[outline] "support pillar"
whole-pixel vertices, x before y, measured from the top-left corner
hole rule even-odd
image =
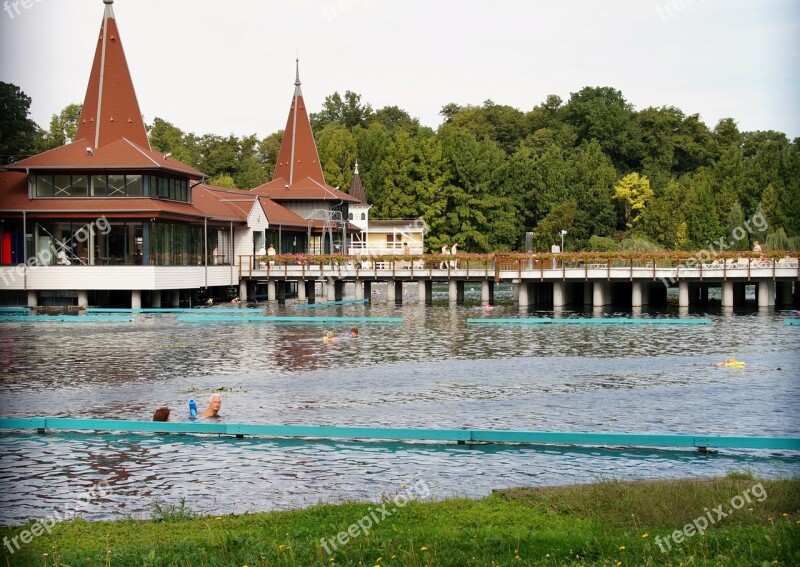
[[[605,287],[606,287],[604,282],[596,281],[593,285],[593,300],[592,305],[597,308],[598,307],[602,308],[605,304],[606,294]]]
[[[481,296],[482,304],[486,305],[490,305],[494,304],[494,282],[489,280],[483,280],[482,283]]]
[[[564,306],[566,302],[565,299],[565,282],[561,281],[562,282],[553,282],[552,286],[552,290],[553,308],[558,307],[559,308]]]
[[[679,307],[689,307],[690,302],[689,289],[689,282],[685,280],[681,280],[679,283]]]
[[[327,301],[335,301],[336,293],[335,286],[335,282],[332,280],[327,280],[323,285],[324,289],[324,293]]]
[[[141,298],[141,290],[131,290],[131,309],[141,309],[142,305]]]
[[[387,283],[387,301],[390,303],[394,303],[396,300],[396,289],[394,280],[389,280]]]
[[[734,307],[734,301],[733,282],[729,281],[724,281],[722,284],[722,307]]]
[[[27,295],[28,299],[28,307],[34,308],[38,306],[38,295],[37,291],[33,290],[29,290]]]
[[[520,307],[528,307],[530,303],[529,294],[529,287],[527,282],[523,281],[518,285],[518,302]]]
[[[371,287],[372,283],[371,281],[364,281],[363,284],[363,295],[365,299],[367,299],[371,304],[372,295],[372,291]]]
[[[246,302],[248,299],[248,293],[247,295],[248,289],[247,283],[245,280],[241,280],[243,281],[240,281],[239,290],[239,300],[242,302]]]
[[[428,305],[432,304],[432,281],[428,280],[418,280],[418,294],[419,302],[423,304]]]
[[[356,280],[354,283],[354,295],[356,300],[360,300],[364,299],[364,288],[362,280]]]
[[[271,279],[267,283],[267,301],[272,302],[276,300],[276,281]]]
[[[449,282],[449,287],[448,296],[449,302],[453,303],[457,303],[458,299],[458,281],[451,279]]]
[[[150,301],[151,307],[156,309],[161,308],[162,304],[162,295],[161,290],[151,290]]]
[[[643,305],[642,294],[642,282],[632,281],[631,306],[634,307],[640,307]]]
[[[403,281],[398,280],[390,282],[390,286],[394,285],[394,294],[395,298],[394,300],[395,304],[402,304],[403,290]]]
[[[650,301],[650,282],[642,282],[642,305],[649,305]]]
[[[88,291],[84,290],[79,290],[78,293],[78,307],[80,308],[84,308],[88,307]]]
[[[757,298],[759,307],[768,307],[774,304],[774,290],[772,281],[759,281],[757,285]]]
[[[305,280],[299,280],[297,283],[297,297],[298,301],[304,301],[307,299],[306,294],[306,284]]]

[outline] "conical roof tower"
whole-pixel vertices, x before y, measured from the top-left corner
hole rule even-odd
[[[85,139],[96,149],[119,139],[124,138],[146,150],[151,149],[125,56],[113,9],[113,0],[104,0],[105,10],[81,115],[75,140]]]

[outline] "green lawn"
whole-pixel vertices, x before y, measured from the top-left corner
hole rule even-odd
[[[178,504],[159,506],[152,521],[86,522],[79,520],[61,523],[10,554],[24,529],[31,533],[35,525],[2,530],[5,565],[66,566],[98,565],[143,566],[283,566],[378,565],[387,566],[596,565],[601,566],[677,565],[800,565],[800,480],[757,480],[743,474],[720,479],[640,482],[602,482],[597,484],[543,489],[527,488],[500,491],[480,500],[454,499],[436,502],[412,502],[398,507],[388,495],[383,503],[325,504],[304,510],[221,517],[198,517]]]

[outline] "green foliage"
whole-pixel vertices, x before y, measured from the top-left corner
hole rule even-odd
[[[162,504],[157,500],[152,503],[152,507],[151,518],[153,522],[180,522],[193,519],[197,516],[191,509],[186,506],[186,499],[181,497],[178,504]]]
[[[632,228],[637,224],[649,201],[653,198],[654,194],[650,186],[649,181],[646,176],[640,177],[638,173],[634,172],[623,177],[614,188],[614,197],[622,204],[623,220],[627,228]]]
[[[619,246],[612,238],[593,235],[588,239],[588,249],[592,251],[606,252],[619,250]]]
[[[66,107],[57,115],[53,115],[50,124],[49,130],[45,131],[39,131],[36,142],[36,152],[43,152],[75,141],[79,121],[82,110],[82,104],[71,104]]]
[[[783,228],[789,247],[800,234],[800,140],[789,141],[783,133],[771,131],[741,132],[733,118],[722,118],[711,131],[697,116],[672,106],[635,110],[619,91],[609,87],[587,87],[572,94],[567,102],[552,94],[526,112],[488,100],[478,107],[451,102],[441,108],[444,124],[434,131],[394,105],[375,110],[352,90],[327,96],[319,112],[310,114],[326,181],[347,191],[357,159],[373,219],[423,217],[430,228],[425,241],[429,252],[456,241],[464,252],[521,250],[525,231],[535,231],[540,250],[560,241],[559,230],[568,230],[567,246],[572,250],[591,248],[592,237],[622,239],[641,238],[666,249],[702,248],[720,237],[728,237],[761,209],[770,228],[756,238],[763,240]],[[265,137],[187,133],[159,117],[148,127],[151,146],[205,173],[216,183],[247,190],[272,179],[283,134],[280,130]],[[0,153],[17,156],[62,145],[73,139],[81,105],[70,105],[54,116],[47,131],[40,131],[26,118],[30,100],[13,85],[3,84]],[[743,241],[734,245],[747,251],[751,243]]]
[[[501,490],[480,500],[452,499],[436,502],[411,501],[404,506],[386,505],[391,515],[370,526],[368,533],[360,529],[345,545],[337,541],[337,535],[375,511],[376,503],[321,505],[302,510],[215,517],[169,516],[156,522],[61,522],[13,555],[3,548],[5,563],[22,567],[48,565],[55,567],[99,565],[286,566],[365,565],[454,567],[465,565],[556,565],[605,567],[617,565],[705,566],[797,565],[800,561],[799,484],[797,480],[760,480],[739,474],[725,478],[678,481],[629,482],[609,481],[582,486]],[[665,545],[671,535],[718,505],[723,505],[752,494],[748,503],[708,526],[704,533],[687,536],[680,544]],[[0,536],[13,536],[18,529],[0,528]]]
[[[37,131],[37,125],[28,117],[31,100],[18,86],[0,81],[0,165],[5,165],[26,156],[34,147]]]

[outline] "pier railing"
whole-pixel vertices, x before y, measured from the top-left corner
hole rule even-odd
[[[742,252],[727,252],[710,255],[706,252],[679,251],[675,252],[611,253],[585,252],[554,254],[493,253],[489,254],[432,254],[368,256],[316,255],[239,256],[240,277],[292,278],[359,277],[396,277],[411,278],[428,277],[491,278],[498,280],[514,276],[539,277],[543,279],[576,278],[583,274],[585,279],[602,277],[604,272],[608,279],[625,277],[679,280],[683,277],[717,279],[761,277],[793,277],[800,281],[800,263],[796,252],[776,252],[765,254]]]

